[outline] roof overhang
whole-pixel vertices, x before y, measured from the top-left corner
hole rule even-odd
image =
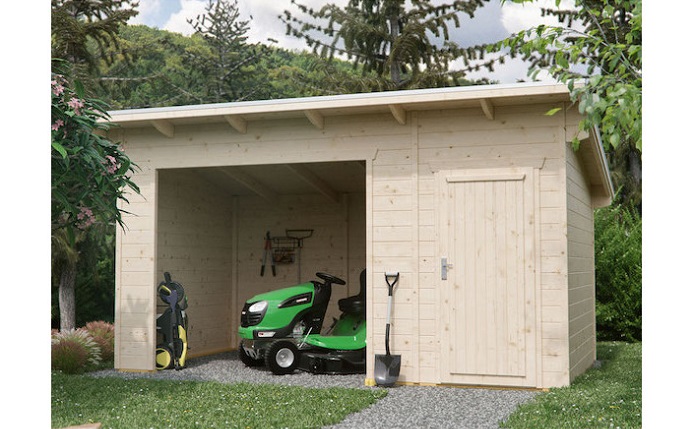
[[[585,138],[580,141],[578,153],[582,160],[590,186],[590,192],[592,199],[592,204],[594,208],[605,207],[610,205],[615,195],[614,187],[611,178],[608,164],[604,150],[602,139],[598,127],[594,126]]]
[[[488,120],[493,120],[498,107],[571,102],[570,94],[566,85],[541,83],[518,83],[520,84],[486,85],[354,94],[240,102],[109,111],[110,121],[120,129],[145,128],[154,128],[167,138],[174,138],[178,125],[198,125],[224,123],[239,133],[246,134],[249,123],[254,121],[302,118],[318,129],[324,129],[326,117],[377,114],[389,114],[400,124],[407,125],[407,112],[418,111],[469,108],[479,108]],[[615,195],[599,132],[596,128],[578,137],[580,141],[579,154],[586,166],[594,207],[608,206]]]
[[[227,123],[239,133],[246,133],[248,122],[271,119],[304,118],[317,128],[323,129],[325,117],[367,114],[390,113],[399,124],[406,124],[408,111],[463,108],[479,108],[489,120],[493,119],[495,108],[502,106],[563,102],[570,100],[568,89],[564,84],[527,84],[487,85],[341,95],[198,105],[111,111],[111,122],[122,128],[154,127],[165,136],[173,137],[177,125],[213,123]]]

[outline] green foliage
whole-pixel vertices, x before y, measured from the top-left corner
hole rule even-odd
[[[596,286],[596,312],[597,334],[599,340],[613,340],[640,341],[642,333],[642,251],[642,221],[637,211],[628,207],[618,205],[596,210],[595,215],[595,264]]]
[[[61,371],[67,374],[75,374],[84,372],[87,363],[88,353],[80,343],[72,341],[59,341],[51,345],[51,368],[57,371]]]
[[[53,332],[51,336],[51,355],[52,369],[61,371],[72,374],[83,372],[89,365],[96,366],[102,361],[101,356],[101,349],[88,332],[84,330],[78,329],[76,330],[66,330],[58,332]]]
[[[568,26],[539,26],[522,31],[490,47],[490,52],[508,48],[512,57],[518,55],[532,63],[528,75],[534,78],[542,70],[546,70],[559,81],[568,84],[572,99],[577,102],[580,112],[585,115],[579,126],[583,131],[599,126],[605,143],[615,147],[621,144],[630,144],[641,152],[642,142],[641,132],[642,80],[642,15],[641,0],[576,0],[578,11],[542,12],[556,14],[563,21],[568,19]],[[584,28],[578,29],[571,27],[574,21],[580,21]],[[512,0],[516,3],[530,2],[534,0]],[[557,7],[561,1],[556,0]]]
[[[128,202],[125,196],[126,187],[138,193],[138,187],[130,179],[135,167],[119,146],[102,135],[109,127],[106,107],[101,101],[85,97],[85,90],[79,81],[71,81],[65,70],[65,62],[54,62],[57,72],[52,72],[51,93],[52,100],[51,107],[51,209],[52,231],[65,229],[73,242],[75,230],[85,230],[97,222],[108,224],[114,221],[123,226],[118,201]]]
[[[259,68],[261,56],[268,54],[265,45],[247,43],[247,33],[250,29],[249,21],[240,20],[240,13],[237,0],[209,0],[203,15],[198,15],[195,20],[188,20],[195,30],[196,34],[204,39],[206,49],[190,53],[189,63],[194,71],[204,77],[206,91],[204,97],[206,101],[216,103],[258,99],[265,98],[265,87],[257,77],[266,73]]]
[[[214,85],[214,75],[206,75],[201,68],[195,64],[194,58],[208,58],[211,64],[213,50],[207,39],[198,34],[188,36],[139,25],[123,27],[118,35],[120,45],[130,60],[113,52],[117,59],[111,64],[102,63],[99,84],[94,89],[98,97],[110,104],[113,109],[138,108],[210,103],[220,100]],[[227,92],[228,98],[248,100],[292,98],[327,94],[320,86],[320,80],[326,77],[313,67],[313,55],[304,52],[297,53],[269,46],[249,46],[258,54],[253,63],[247,63],[234,72],[237,79],[223,84],[234,85],[233,92]],[[355,74],[348,62],[334,61],[334,68],[343,73]]]
[[[60,58],[66,60],[75,68],[92,72],[96,70],[99,58],[108,61],[112,59],[104,53],[109,48],[118,45],[116,37],[119,28],[124,25],[132,17],[138,14],[136,7],[139,3],[135,0],[102,0],[98,1],[82,0],[51,0],[51,51],[52,58]]]
[[[522,405],[504,422],[500,426],[504,428],[517,429],[555,428],[559,429],[610,428],[637,429],[642,427],[642,343],[597,343],[597,358],[602,364],[600,368],[593,368],[575,379],[569,387],[551,389],[548,393],[540,394],[532,401]]]
[[[114,109],[139,108],[195,104],[207,102],[203,97],[205,90],[204,82],[205,78],[191,67],[189,59],[201,51],[207,51],[204,39],[198,36],[188,37],[179,34],[138,25],[123,27],[117,35],[123,54],[114,49],[108,53],[115,58],[112,63],[101,62],[99,84],[93,90]]]
[[[302,428],[323,427],[340,422],[348,415],[367,407],[388,394],[384,389],[373,390],[336,388],[316,389],[282,385],[266,385],[242,383],[228,384],[213,382],[171,381],[144,379],[125,379],[113,377],[70,376],[53,372],[51,379],[51,411],[52,427],[62,427],[100,421],[104,427],[120,428],[176,427],[229,428]]]
[[[462,60],[467,68],[471,61],[483,58],[485,48],[478,46],[463,48],[450,39],[449,26],[460,27],[460,14],[474,16],[474,11],[488,0],[457,1],[449,3],[437,3],[427,0],[412,2],[401,0],[351,0],[343,7],[329,3],[316,10],[293,0],[299,15],[286,11],[280,17],[287,27],[287,34],[304,39],[309,47],[324,60],[330,62],[336,57],[346,58],[361,75],[346,74],[334,79],[330,65],[323,65],[327,79],[322,83],[325,88],[334,92],[360,92],[454,86],[470,83],[463,78],[468,69],[451,69],[451,64],[457,60]],[[491,69],[494,61],[490,60],[483,64]]]
[[[91,321],[98,320],[104,320],[112,323],[114,319],[115,297],[115,280],[114,276],[115,268],[115,225],[94,225],[83,234],[83,238],[76,243],[76,247],[79,253],[76,269],[75,289],[76,325],[81,326]]]

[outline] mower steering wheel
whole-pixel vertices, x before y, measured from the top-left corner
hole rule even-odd
[[[345,285],[346,283],[345,281],[335,276],[322,272],[318,272],[317,271],[316,276],[323,280],[327,283],[332,283],[340,285]]]

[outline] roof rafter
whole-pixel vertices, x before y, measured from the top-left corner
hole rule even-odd
[[[305,110],[304,113],[305,115],[312,124],[317,128],[321,130],[325,129],[324,128],[324,118],[322,114],[317,110]]]
[[[405,125],[407,122],[407,113],[405,109],[400,105],[394,104],[389,104],[388,106],[391,112],[391,113],[396,120],[396,121],[402,125]]]
[[[174,138],[174,126],[171,122],[161,119],[156,120],[152,120],[151,123],[160,133],[169,138]]]
[[[338,192],[307,168],[301,165],[295,164],[285,164],[284,166],[295,174],[317,191],[335,203],[339,203],[341,200],[339,192]]]
[[[242,116],[238,115],[224,115],[224,117],[229,124],[237,131],[242,134],[246,134],[247,130],[247,122]]]
[[[232,169],[223,168],[219,168],[219,171],[246,187],[256,194],[269,202],[276,203],[278,198],[278,194],[249,175],[245,173],[237,167]]]
[[[486,117],[490,120],[494,120],[495,113],[495,109],[490,99],[485,98],[481,98],[480,101],[481,107]]]

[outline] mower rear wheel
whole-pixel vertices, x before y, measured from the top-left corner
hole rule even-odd
[[[295,344],[289,341],[280,340],[272,343],[268,349],[265,356],[265,363],[272,372],[277,375],[282,375],[292,373],[297,368],[300,358],[298,349]]]
[[[242,341],[239,345],[238,350],[239,358],[244,365],[248,367],[255,367],[260,366],[264,363],[262,359],[255,359],[247,354],[246,353]]]

